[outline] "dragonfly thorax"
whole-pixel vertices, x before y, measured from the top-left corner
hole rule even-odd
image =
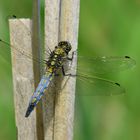
[[[62,41],[58,43],[58,48],[61,48],[67,55],[69,53],[72,48],[70,43],[67,41]]]
[[[65,60],[66,62],[66,59],[70,50],[71,50],[71,46],[69,42],[65,41],[60,41],[62,42],[59,42],[58,46],[56,46],[53,52],[51,52],[50,56],[46,64],[47,64],[47,69],[51,69],[52,72],[54,72],[58,69],[61,68],[64,62]]]

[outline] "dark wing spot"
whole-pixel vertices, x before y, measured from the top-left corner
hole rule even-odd
[[[129,56],[125,56],[125,58],[131,58]]]
[[[118,83],[114,83],[119,86],[121,85]]]
[[[12,15],[13,18],[17,18],[16,15]]]

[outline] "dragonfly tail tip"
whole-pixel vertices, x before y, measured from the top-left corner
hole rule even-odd
[[[26,119],[30,114],[30,111],[29,113],[28,109],[25,115]]]
[[[26,118],[30,115],[34,108],[34,105],[29,105],[29,106],[26,112],[25,116]]]

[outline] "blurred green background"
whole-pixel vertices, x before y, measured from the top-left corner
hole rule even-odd
[[[126,88],[126,95],[103,97],[91,97],[80,96],[76,97],[75,122],[74,140],[140,140],[140,90],[139,86],[140,82],[140,54],[140,2],[137,0],[85,0],[87,1],[81,0],[80,16],[79,35],[79,54],[87,56],[122,56],[126,55],[130,56],[136,60],[137,64],[135,68],[130,70],[124,71],[120,73],[116,73],[109,78],[120,83]],[[11,62],[9,53],[5,52],[1,47],[0,50],[0,140],[16,140],[16,132],[14,116],[14,107],[13,98],[12,85]],[[0,0],[0,38],[1,38],[9,42],[9,35],[8,28],[7,17],[14,14],[20,17],[31,17],[32,13],[32,1],[18,0]],[[43,1],[40,6],[42,7],[41,12],[43,17]]]

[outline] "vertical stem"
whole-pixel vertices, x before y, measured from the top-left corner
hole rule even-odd
[[[76,79],[74,77],[70,77],[66,85],[60,94],[59,93],[56,100],[55,109],[54,136],[54,140],[72,140],[73,138],[73,129],[74,111],[75,92]],[[72,46],[72,50],[75,51],[77,50],[78,34],[79,15],[79,0],[61,0],[61,6],[60,19],[60,23],[59,40],[62,41],[68,41],[70,42]],[[76,71],[76,69],[77,59],[73,60],[72,66]]]
[[[25,114],[29,100],[35,88],[34,87],[33,82],[34,78],[33,69],[33,61],[24,55],[23,54],[25,50],[27,54],[32,54],[31,37],[31,20],[27,19],[11,19],[10,21],[9,19],[10,31],[10,36],[12,61],[13,82],[14,92],[15,115],[16,120],[17,134],[18,140],[37,140],[37,136],[36,131],[37,133],[36,126],[36,114],[35,116],[36,111],[33,112],[31,116],[27,119],[26,117],[25,119]],[[16,51],[17,49],[21,51]]]

